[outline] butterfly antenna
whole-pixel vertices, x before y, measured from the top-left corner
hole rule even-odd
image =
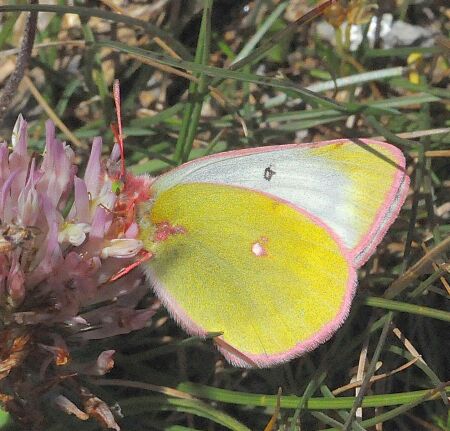
[[[113,132],[120,149],[121,165],[121,170],[120,177],[122,180],[125,176],[125,166],[124,147],[122,129],[121,115],[120,92],[120,84],[118,79],[115,79],[113,85],[113,95],[115,104],[117,121],[117,127],[113,127]]]
[[[151,252],[146,251],[142,250],[138,255],[139,259],[127,266],[111,276],[105,284],[111,282],[113,282],[121,278],[126,275],[130,272],[135,268],[145,262],[153,258],[154,256],[155,255]]]

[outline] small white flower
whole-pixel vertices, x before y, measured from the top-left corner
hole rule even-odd
[[[63,229],[58,234],[58,242],[61,243],[68,242],[75,246],[79,246],[85,241],[86,237],[86,233],[89,233],[90,229],[90,225],[86,223],[65,223]]]
[[[101,252],[101,258],[105,259],[109,257],[122,258],[130,258],[135,256],[143,247],[142,241],[134,239],[114,239],[110,241],[108,246],[103,248]]]

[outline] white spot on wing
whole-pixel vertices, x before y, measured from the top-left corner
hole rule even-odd
[[[267,256],[267,251],[264,245],[268,242],[267,238],[263,237],[257,241],[253,243],[251,249],[253,254],[257,257]]]

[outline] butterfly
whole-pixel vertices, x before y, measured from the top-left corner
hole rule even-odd
[[[347,317],[357,284],[356,271],[371,255],[398,214],[407,194],[409,184],[403,153],[393,145],[368,139],[354,141],[344,139],[309,144],[273,146],[225,152],[188,162],[156,178],[150,186],[149,199],[138,204],[137,217],[140,238],[152,258],[143,264],[146,275],[156,294],[176,321],[191,335],[205,336],[209,333],[220,333],[215,342],[227,360],[235,365],[247,367],[268,367],[284,362],[310,351],[329,339]]]

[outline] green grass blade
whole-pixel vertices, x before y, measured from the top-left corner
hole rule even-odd
[[[130,397],[120,400],[119,403],[125,416],[131,416],[154,410],[159,411],[171,411],[187,413],[208,419],[233,431],[251,431],[246,426],[229,415],[218,410],[198,400],[193,400],[173,398],[166,398],[155,396],[143,396],[141,397]]]
[[[424,394],[416,399],[404,404],[385,413],[376,416],[370,419],[364,420],[359,424],[365,427],[370,427],[394,418],[406,412],[416,406],[434,397],[438,394],[441,389],[440,388],[436,388],[424,392]],[[342,431],[342,428],[328,428],[323,431]]]
[[[277,395],[254,394],[217,388],[196,384],[189,382],[185,382],[178,385],[177,389],[197,397],[215,401],[237,405],[268,407],[276,407]],[[362,407],[383,407],[400,405],[415,401],[427,394],[429,390],[419,390],[417,391],[365,396],[362,402]],[[305,407],[309,410],[323,410],[328,409],[332,410],[349,409],[353,404],[356,397],[337,397],[333,399],[315,397],[309,399]],[[298,408],[300,402],[302,397],[291,395],[281,397],[281,408],[294,409]],[[447,394],[450,394],[450,386],[446,386],[445,390]]]
[[[255,49],[257,45],[263,38],[265,34],[269,31],[271,27],[275,22],[281,15],[285,10],[288,5],[287,1],[279,4],[264,22],[253,36],[249,40],[244,46],[235,58],[231,64],[231,68],[234,69],[233,65],[240,62],[247,57],[247,58],[244,64],[240,63],[244,65],[248,64],[249,60],[248,56],[250,56]]]
[[[119,42],[111,41],[98,41],[93,45],[99,47],[108,47],[118,51],[128,53],[139,57],[147,58],[160,63],[188,71],[201,73],[216,78],[222,78],[238,80],[276,88],[283,90],[289,90],[310,101],[317,104],[342,111],[347,111],[344,107],[328,98],[317,94],[302,87],[286,79],[280,79],[270,78],[249,73],[242,72],[224,69],[211,66],[205,66],[192,62],[171,58],[166,55],[143,49],[126,45]]]
[[[391,300],[386,299],[377,297],[368,297],[364,299],[364,304],[373,307],[382,308],[388,310],[404,312],[412,314],[424,316],[429,317],[447,322],[450,322],[450,312],[445,311],[423,306],[411,304],[403,302]]]
[[[208,82],[207,77],[203,74],[199,74],[199,83],[195,85],[192,92],[188,94],[193,97],[192,113],[187,121],[188,128],[185,142],[181,146],[182,150],[181,155],[181,159],[178,158],[176,152],[176,162],[184,162],[188,160],[192,149],[199,122],[204,100],[208,90]],[[202,27],[200,32],[198,48],[199,54],[198,62],[202,65],[207,65],[210,57],[211,27],[212,0],[205,0],[202,22]]]

